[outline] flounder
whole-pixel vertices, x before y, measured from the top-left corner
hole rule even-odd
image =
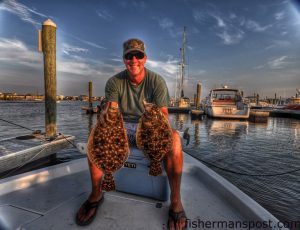
[[[150,159],[150,166],[149,175],[156,176],[162,174],[161,162],[165,155],[172,151],[173,138],[172,131],[171,127],[168,120],[164,115],[161,110],[157,105],[151,103],[147,103],[144,101],[145,112],[144,112],[139,121],[136,134],[136,139],[137,147],[143,150],[144,154]]]
[[[89,160],[93,163],[105,173],[104,178],[102,182],[102,190],[108,191],[115,190],[115,184],[112,173],[116,171],[122,167],[128,157],[129,153],[129,149],[127,135],[126,130],[124,127],[123,118],[121,113],[117,107],[108,106],[105,110],[101,112],[100,116],[98,118],[97,123],[93,131],[91,132],[88,143],[88,154]]]

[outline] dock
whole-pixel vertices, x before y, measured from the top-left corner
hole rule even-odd
[[[274,110],[270,112],[270,116],[274,117],[278,117],[291,118],[300,119],[300,110],[281,109],[278,109]]]
[[[268,121],[268,119],[270,112],[268,111],[264,111],[260,109],[251,109],[249,117],[249,121],[257,123],[264,123]]]
[[[190,113],[191,109],[191,107],[168,107],[168,112],[171,113],[188,113],[186,114]]]
[[[98,108],[96,107],[85,107],[83,106],[80,108],[88,114],[90,114],[97,113],[98,112]]]

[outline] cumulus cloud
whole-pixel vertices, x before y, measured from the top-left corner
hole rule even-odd
[[[169,58],[167,61],[162,61],[152,60],[148,59],[146,65],[148,66],[154,71],[160,74],[164,77],[174,80],[175,79],[179,69],[179,60]]]
[[[40,68],[42,65],[42,58],[40,54],[36,51],[30,50],[22,41],[15,39],[0,38],[0,52],[1,54],[0,59],[0,63],[7,63],[17,65],[23,65],[28,66],[32,68]]]
[[[1,3],[0,4],[0,10],[4,10],[9,12],[17,16],[22,20],[31,24],[35,26],[37,26],[41,24],[39,20],[34,19],[34,16],[38,16],[44,18],[48,18],[49,16],[37,11],[34,9],[30,8],[25,5],[20,3],[15,0],[5,0]]]

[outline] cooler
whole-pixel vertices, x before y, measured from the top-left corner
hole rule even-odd
[[[163,169],[163,174],[158,176],[148,176],[150,161],[146,157],[143,152],[135,147],[130,147],[131,152],[130,155],[123,167],[114,174],[116,185],[116,190],[119,191],[139,195],[156,199],[162,201],[166,201],[169,199],[170,191],[169,187],[168,180],[165,170]],[[161,167],[163,168],[163,162]]]

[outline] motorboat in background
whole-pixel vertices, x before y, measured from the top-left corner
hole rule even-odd
[[[250,105],[244,99],[242,93],[237,89],[229,88],[226,86],[221,87],[223,88],[218,88],[211,90],[209,95],[206,99],[204,103],[204,112],[209,116],[215,118],[220,118],[241,119],[248,119],[250,112]]]

